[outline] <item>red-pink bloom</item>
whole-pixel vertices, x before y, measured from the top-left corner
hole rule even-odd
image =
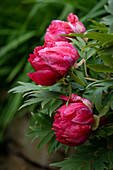
[[[55,121],[53,123],[53,128],[51,129],[55,130],[56,140],[57,140],[62,143],[71,146],[78,146],[85,142],[88,138],[91,132],[92,128],[91,124],[94,122],[94,119],[92,111],[92,106],[91,102],[87,99],[82,98],[79,96],[75,94],[72,94],[70,98],[65,96],[61,96],[61,97],[65,102],[69,99],[69,103],[67,107],[65,103],[60,109],[57,110],[58,114],[57,112],[54,117]]]
[[[45,42],[58,41],[70,41],[64,36],[57,36],[62,34],[77,33],[84,33],[86,30],[84,26],[80,21],[79,23],[78,17],[72,13],[70,13],[67,18],[67,19],[69,22],[62,21],[58,20],[53,20],[50,26],[49,27],[48,29],[47,27],[47,31],[45,35]]]
[[[50,86],[56,83],[56,80],[62,78],[79,57],[79,55],[77,51],[70,43],[61,41],[60,42],[48,43],[41,47],[41,46],[35,48],[34,50],[34,54],[30,54],[30,58],[27,60],[29,61],[36,72],[26,74],[36,83],[43,86]]]

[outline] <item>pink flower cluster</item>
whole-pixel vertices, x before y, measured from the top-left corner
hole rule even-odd
[[[79,21],[77,16],[71,13],[70,13],[67,18],[68,22],[61,21],[57,20],[52,21],[52,22],[47,31],[45,35],[45,41],[44,46],[39,46],[34,49],[34,54],[30,54],[30,58],[28,60],[36,72],[26,74],[37,84],[44,86],[49,86],[54,85],[57,81],[58,80],[65,76],[68,70],[72,67],[79,57],[79,55],[77,51],[66,37],[67,36],[58,36],[62,34],[77,33],[83,33],[86,31],[84,25],[80,22]],[[91,132],[92,128],[91,124],[94,122],[94,119],[92,111],[92,105],[90,101],[74,94],[72,94],[70,98],[65,96],[61,96],[61,97],[65,102],[69,101],[69,103],[67,107],[65,103],[61,108],[60,107],[57,111],[54,118],[55,120],[53,124],[53,128],[51,129],[55,130],[56,140],[57,140],[62,143],[71,146],[77,146],[81,144],[87,140]]]
[[[34,49],[34,54],[30,54],[30,58],[28,60],[31,64],[35,71],[36,72],[26,74],[36,83],[43,86],[50,86],[56,83],[56,81],[66,75],[67,71],[73,66],[75,62],[79,57],[79,55],[76,49],[70,44],[68,39],[64,36],[57,36],[61,34],[78,33],[82,33],[86,31],[84,25],[80,22],[79,21],[77,16],[72,13],[70,13],[67,18],[67,20],[70,22],[66,22],[58,20],[54,20],[49,27],[45,35],[45,43],[43,47],[39,46]]]

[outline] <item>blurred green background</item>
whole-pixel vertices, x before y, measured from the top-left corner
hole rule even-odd
[[[19,106],[23,103],[21,94],[8,94],[8,90],[9,90],[13,87],[17,86],[17,82],[20,81],[29,82],[30,80],[26,73],[33,70],[28,62],[29,54],[33,52],[34,48],[39,45],[42,46],[44,42],[44,35],[48,26],[50,25],[51,21],[57,19],[66,21],[67,16],[71,12],[75,14],[79,17],[80,21],[83,22],[87,30],[89,28],[89,24],[88,19],[94,19],[100,22],[100,18],[106,15],[106,12],[103,5],[107,3],[107,0],[24,0],[11,0],[13,1],[5,0],[1,0],[0,5],[0,141],[2,144],[4,137],[5,131],[15,116],[21,116],[25,114],[33,108],[28,107],[19,111],[18,110]]]

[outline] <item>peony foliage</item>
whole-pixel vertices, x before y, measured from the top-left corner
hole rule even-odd
[[[39,149],[45,144],[49,142],[48,151],[48,155],[52,152],[56,152],[60,147],[64,146],[67,153],[71,146],[78,152],[71,157],[66,158],[64,161],[52,164],[51,166],[56,166],[61,168],[61,170],[88,170],[92,169],[96,170],[113,169],[113,148],[112,144],[113,138],[113,67],[113,22],[108,23],[106,17],[102,18],[103,22],[98,22],[94,20],[91,20],[92,24],[90,30],[86,30],[83,24],[78,21],[78,17],[71,13],[67,18],[69,22],[59,21],[54,20],[47,30],[45,37],[45,42],[44,46],[35,47],[34,54],[30,54],[30,58],[28,59],[35,71],[35,72],[26,74],[36,83],[30,82],[32,83],[19,82],[19,86],[12,89],[8,92],[20,93],[24,93],[25,101],[21,108],[32,105],[33,108],[28,135],[34,139],[39,138],[40,142],[37,149]],[[110,4],[113,4],[111,0],[106,8],[106,10],[110,13],[111,17],[113,15]]]

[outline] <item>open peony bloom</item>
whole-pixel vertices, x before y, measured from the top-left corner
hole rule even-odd
[[[86,30],[84,26],[80,21],[79,23],[78,17],[72,13],[70,13],[67,18],[67,19],[69,22],[62,21],[58,20],[53,20],[51,24],[47,30],[46,34],[45,35],[45,42],[58,41],[70,41],[64,36],[57,36],[62,34],[77,33],[84,33]]]
[[[87,99],[85,99],[75,94],[72,94],[70,98],[65,96],[61,96],[61,97],[65,102],[69,99],[69,103],[67,107],[65,103],[60,109],[57,110],[58,114],[57,112],[54,117],[53,128],[51,129],[55,130],[56,140],[57,140],[63,144],[71,146],[78,146],[85,142],[88,138],[91,132],[92,128],[91,124],[94,122],[94,119],[92,111],[92,106],[91,102]]]
[[[74,65],[75,61],[79,58],[79,55],[77,51],[70,43],[61,41],[59,42],[47,43],[47,44],[45,43],[43,47],[39,46],[34,49],[34,54],[30,54],[30,58],[27,60],[29,61],[36,72],[26,74],[37,84],[44,86],[50,86],[56,83],[56,79],[57,80],[63,77],[70,68],[70,67]]]

